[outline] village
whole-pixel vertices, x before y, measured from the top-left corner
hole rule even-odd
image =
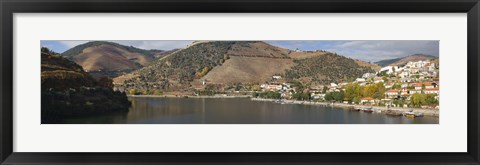
[[[392,107],[434,109],[439,110],[439,99],[440,95],[439,90],[440,86],[439,79],[439,65],[426,59],[426,61],[409,62],[403,66],[388,66],[381,68],[377,73],[366,73],[351,82],[330,83],[329,85],[325,85],[311,86],[300,91],[296,86],[290,83],[281,82],[282,77],[278,75],[274,75],[271,81],[260,85],[264,93],[273,92],[280,93],[279,98],[274,95],[258,95],[255,97],[262,98],[292,100],[308,100],[318,102],[332,102],[347,104]],[[308,97],[304,96],[308,93]]]

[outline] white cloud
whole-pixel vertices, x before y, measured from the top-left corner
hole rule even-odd
[[[132,41],[128,40],[121,40],[119,41],[111,41],[117,43],[129,46],[132,46],[144,49],[154,49],[165,50],[169,50],[177,48],[181,48],[185,47],[193,42],[194,41],[188,41],[184,40],[180,41],[160,41],[148,40],[144,41],[136,40]]]
[[[110,41],[117,43],[128,46],[132,46],[143,49],[154,49],[165,50],[169,50],[177,48],[182,48],[193,42],[194,41],[164,41],[144,40],[118,40],[116,41]],[[89,42],[90,41],[57,41],[60,43],[64,45],[68,48],[71,48],[81,44]]]
[[[69,40],[65,41],[57,41],[60,43],[64,45],[69,48],[71,48],[84,43],[88,42],[90,41],[72,41]]]
[[[438,56],[439,54],[439,42],[437,41],[411,40],[413,41],[401,40],[397,40],[393,41],[389,40],[390,41],[347,41],[333,46],[332,50],[334,50],[338,53],[352,58],[375,62],[377,61],[402,57],[414,54],[425,54],[429,55]]]

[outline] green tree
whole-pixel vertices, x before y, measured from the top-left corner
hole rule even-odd
[[[206,75],[210,70],[210,68],[209,67],[205,67],[200,71],[195,73],[195,77],[198,78],[200,78]]]
[[[345,94],[343,93],[345,92],[341,91],[339,92],[334,92],[334,96],[333,96],[336,102],[337,101],[342,102],[344,99]]]
[[[368,84],[370,85],[366,85],[363,90],[363,97],[374,97],[375,93],[377,90],[377,86],[374,84]]]
[[[135,95],[136,93],[136,89],[130,89],[129,92],[130,95]]]
[[[384,84],[382,82],[375,84],[376,88],[375,86],[375,92],[373,96],[373,97],[377,99],[381,99],[385,97],[384,94],[386,90]]]
[[[324,97],[326,101],[333,101],[334,99],[332,92],[328,93],[326,93]]]
[[[425,104],[425,96],[423,94],[415,93],[416,94],[412,94],[410,98],[410,104],[414,106],[414,107],[418,107]]]
[[[163,94],[162,91],[158,90],[155,90],[153,94],[154,95],[162,95]]]
[[[353,98],[352,102],[353,102],[357,104],[359,104],[361,100],[361,98],[357,96]]]
[[[428,105],[438,105],[439,103],[437,99],[435,99],[435,96],[437,95],[433,94],[426,94],[425,97],[425,103]]]

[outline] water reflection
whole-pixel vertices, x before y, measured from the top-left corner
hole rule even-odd
[[[130,98],[132,106],[128,113],[118,114],[114,114],[106,116],[92,117],[66,120],[66,123],[107,123],[114,124],[119,123],[152,124],[438,124],[438,117],[428,117],[411,119],[403,117],[386,116],[382,114],[372,113],[355,112],[332,107],[324,107],[317,105],[308,105],[278,104],[270,102],[264,102],[252,101],[247,98],[207,98],[203,99],[189,98],[153,98],[155,97],[139,98]]]

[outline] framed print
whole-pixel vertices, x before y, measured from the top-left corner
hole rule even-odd
[[[1,92],[1,164],[136,164],[140,163],[163,164],[301,164],[322,163],[353,164],[357,163],[404,164],[479,164],[478,143],[478,4],[477,0],[455,1],[444,0],[430,1],[358,1],[348,0],[335,2],[318,0],[308,1],[162,1],[53,1],[42,0],[38,1],[2,1]]]

